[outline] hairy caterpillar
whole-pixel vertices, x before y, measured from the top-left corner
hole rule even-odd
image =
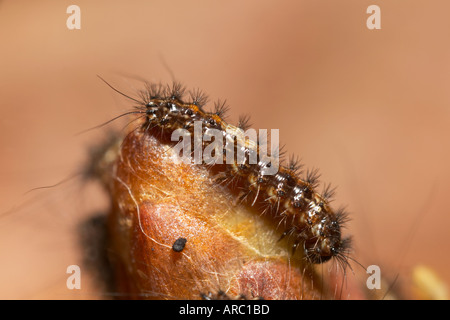
[[[17,55],[17,45],[6,48],[2,101],[3,156],[4,206],[9,208],[8,200],[16,194],[38,185],[59,181],[66,173],[54,169],[54,165],[74,163],[76,146],[65,138],[64,144],[58,145],[50,137],[63,137],[66,131],[71,134],[106,117],[112,112],[111,104],[99,105],[101,94],[94,89],[97,83],[90,81],[93,66],[85,60],[96,59],[95,69],[103,72],[117,66],[119,61],[123,70],[159,73],[155,50],[166,52],[180,75],[195,74],[190,81],[205,88],[199,77],[210,73],[208,92],[214,93],[230,83],[238,90],[228,90],[231,101],[242,101],[242,112],[250,112],[258,123],[274,123],[285,132],[291,130],[293,138],[285,140],[297,154],[308,154],[305,162],[319,165],[329,181],[339,181],[342,203],[349,203],[358,214],[351,228],[362,255],[374,258],[374,252],[363,245],[369,233],[373,233],[382,255],[398,256],[405,246],[399,242],[412,218],[407,214],[420,205],[420,194],[428,188],[432,179],[441,180],[441,189],[431,213],[436,216],[422,225],[424,230],[409,247],[415,249],[409,254],[410,264],[428,261],[445,275],[448,258],[439,254],[437,243],[448,242],[445,181],[448,174],[448,154],[445,150],[447,131],[448,79],[445,72],[447,44],[441,41],[438,24],[446,23],[445,10],[431,7],[428,15],[421,14],[422,10],[409,10],[407,14],[395,15],[406,8],[400,3],[392,3],[385,10],[396,17],[391,28],[380,33],[368,33],[364,25],[364,11],[359,2],[344,7],[334,3],[307,5],[300,1],[275,16],[271,5],[257,10],[252,2],[243,7],[212,6],[201,25],[187,22],[199,13],[199,6],[185,5],[183,19],[173,19],[173,9],[169,5],[150,2],[148,7],[138,6],[137,12],[157,12],[155,24],[168,26],[163,28],[147,28],[148,19],[137,19],[135,14],[123,15],[126,4],[114,10],[99,10],[92,12],[99,23],[107,23],[121,32],[93,33],[83,39],[81,50],[72,55],[61,52],[59,60],[49,59],[47,47],[34,40],[34,34],[24,27],[9,36],[28,49]],[[6,268],[14,251],[25,257],[24,250],[4,250],[3,277],[9,279],[15,270],[21,279],[28,272],[18,267]],[[64,10],[50,4],[45,10],[49,22],[54,21],[64,29]],[[72,34],[61,32],[47,39],[58,48],[74,45]],[[25,25],[30,18],[41,17],[30,10],[27,14],[4,22]],[[40,224],[23,238],[35,240],[45,232]],[[360,223],[365,209],[374,216],[374,225]],[[42,173],[33,180],[22,179],[19,169],[24,173]],[[48,33],[49,24],[34,23],[42,35]],[[22,8],[15,4],[5,5],[5,14]],[[251,107],[265,100],[271,102],[257,110]],[[1,234],[18,233],[16,229],[8,226]],[[270,19],[270,36],[260,30],[267,25]],[[306,108],[295,108],[300,95]],[[407,23],[415,18],[422,19],[424,23]],[[29,150],[26,155],[7,150]],[[19,243],[3,237],[1,243]],[[2,281],[3,292],[12,290]],[[47,149],[36,137],[48,141]],[[277,123],[281,118],[288,119],[283,126]],[[233,28],[223,28],[231,19]],[[60,243],[61,236],[54,235],[55,242]],[[53,216],[45,225],[55,224]],[[57,209],[54,216],[67,210]],[[294,145],[293,139],[303,141]],[[46,159],[39,155],[49,153]],[[205,47],[209,50],[192,50]],[[102,46],[98,43],[116,44]]]
[[[271,218],[284,227],[282,238],[288,235],[292,243],[292,253],[302,244],[305,259],[313,263],[323,263],[334,257],[344,269],[348,263],[347,259],[350,248],[350,238],[343,238],[341,234],[342,225],[348,219],[344,209],[333,210],[329,202],[334,193],[329,185],[321,195],[316,191],[319,177],[316,170],[307,171],[305,178],[300,178],[301,166],[297,160],[292,159],[286,166],[280,165],[277,173],[268,176],[266,172],[274,163],[278,163],[277,155],[272,155],[263,161],[260,157],[256,163],[251,163],[250,157],[260,154],[260,144],[238,137],[231,147],[234,155],[243,150],[244,157],[243,162],[223,165],[209,165],[219,181],[225,181],[240,190],[239,199],[247,199],[251,205],[262,208],[262,213],[269,212]],[[139,92],[141,100],[127,96],[108,84],[111,88],[137,103],[135,110],[121,115],[140,114],[144,121],[141,125],[146,134],[157,136],[163,140],[169,140],[173,131],[181,129],[186,130],[193,135],[196,121],[201,123],[201,134],[206,137],[211,129],[220,130],[225,141],[234,141],[236,132],[241,132],[248,127],[246,120],[242,119],[237,127],[228,124],[223,118],[227,109],[226,104],[218,101],[213,112],[203,111],[208,98],[198,90],[190,92],[190,102],[184,102],[186,89],[179,82],[174,82],[171,86],[147,84],[146,89]],[[222,151],[224,163],[228,160],[226,155],[230,147],[228,143]],[[202,149],[209,145],[202,141]],[[193,148],[196,141],[190,140]]]

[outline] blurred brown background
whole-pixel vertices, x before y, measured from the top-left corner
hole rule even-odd
[[[127,110],[131,104],[116,94],[95,76],[101,75],[124,92],[131,94],[137,89],[135,78],[166,82],[172,80],[165,62],[178,79],[191,88],[201,87],[213,99],[226,98],[231,107],[230,120],[235,123],[240,113],[250,114],[254,128],[280,129],[280,138],[289,154],[298,154],[307,166],[320,168],[322,180],[339,186],[335,205],[347,205],[352,217],[347,232],[354,235],[358,259],[365,264],[379,264],[386,273],[397,274],[406,282],[413,265],[424,264],[434,269],[450,284],[448,248],[450,241],[448,205],[450,110],[450,40],[449,2],[444,0],[354,1],[350,0],[294,1],[188,1],[0,1],[0,177],[0,212],[6,212],[15,206],[20,207],[0,219],[0,298],[100,298],[95,286],[84,273],[81,292],[66,289],[66,266],[79,263],[74,226],[85,217],[105,207],[105,200],[97,190],[88,191],[75,180],[49,190],[43,190],[23,196],[24,192],[34,187],[54,184],[77,171],[82,163],[89,145],[105,136],[106,128],[75,136],[78,132],[101,123]],[[373,3],[381,7],[381,30],[367,30],[367,7]],[[81,30],[68,30],[66,9],[71,3],[81,7]]]

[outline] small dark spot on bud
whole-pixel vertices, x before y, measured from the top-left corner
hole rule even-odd
[[[179,237],[174,243],[172,247],[173,251],[177,252],[181,252],[184,248],[187,241],[187,239]]]

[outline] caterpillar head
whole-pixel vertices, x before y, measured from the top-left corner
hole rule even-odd
[[[304,243],[304,253],[307,260],[313,263],[324,263],[332,258],[336,258],[338,262],[344,265],[347,264],[347,257],[351,248],[351,237],[342,238],[341,229],[344,222],[347,221],[347,214],[341,209],[336,214],[330,215],[325,215],[322,220],[321,223],[317,224],[317,228],[313,232],[316,236],[312,239]]]

